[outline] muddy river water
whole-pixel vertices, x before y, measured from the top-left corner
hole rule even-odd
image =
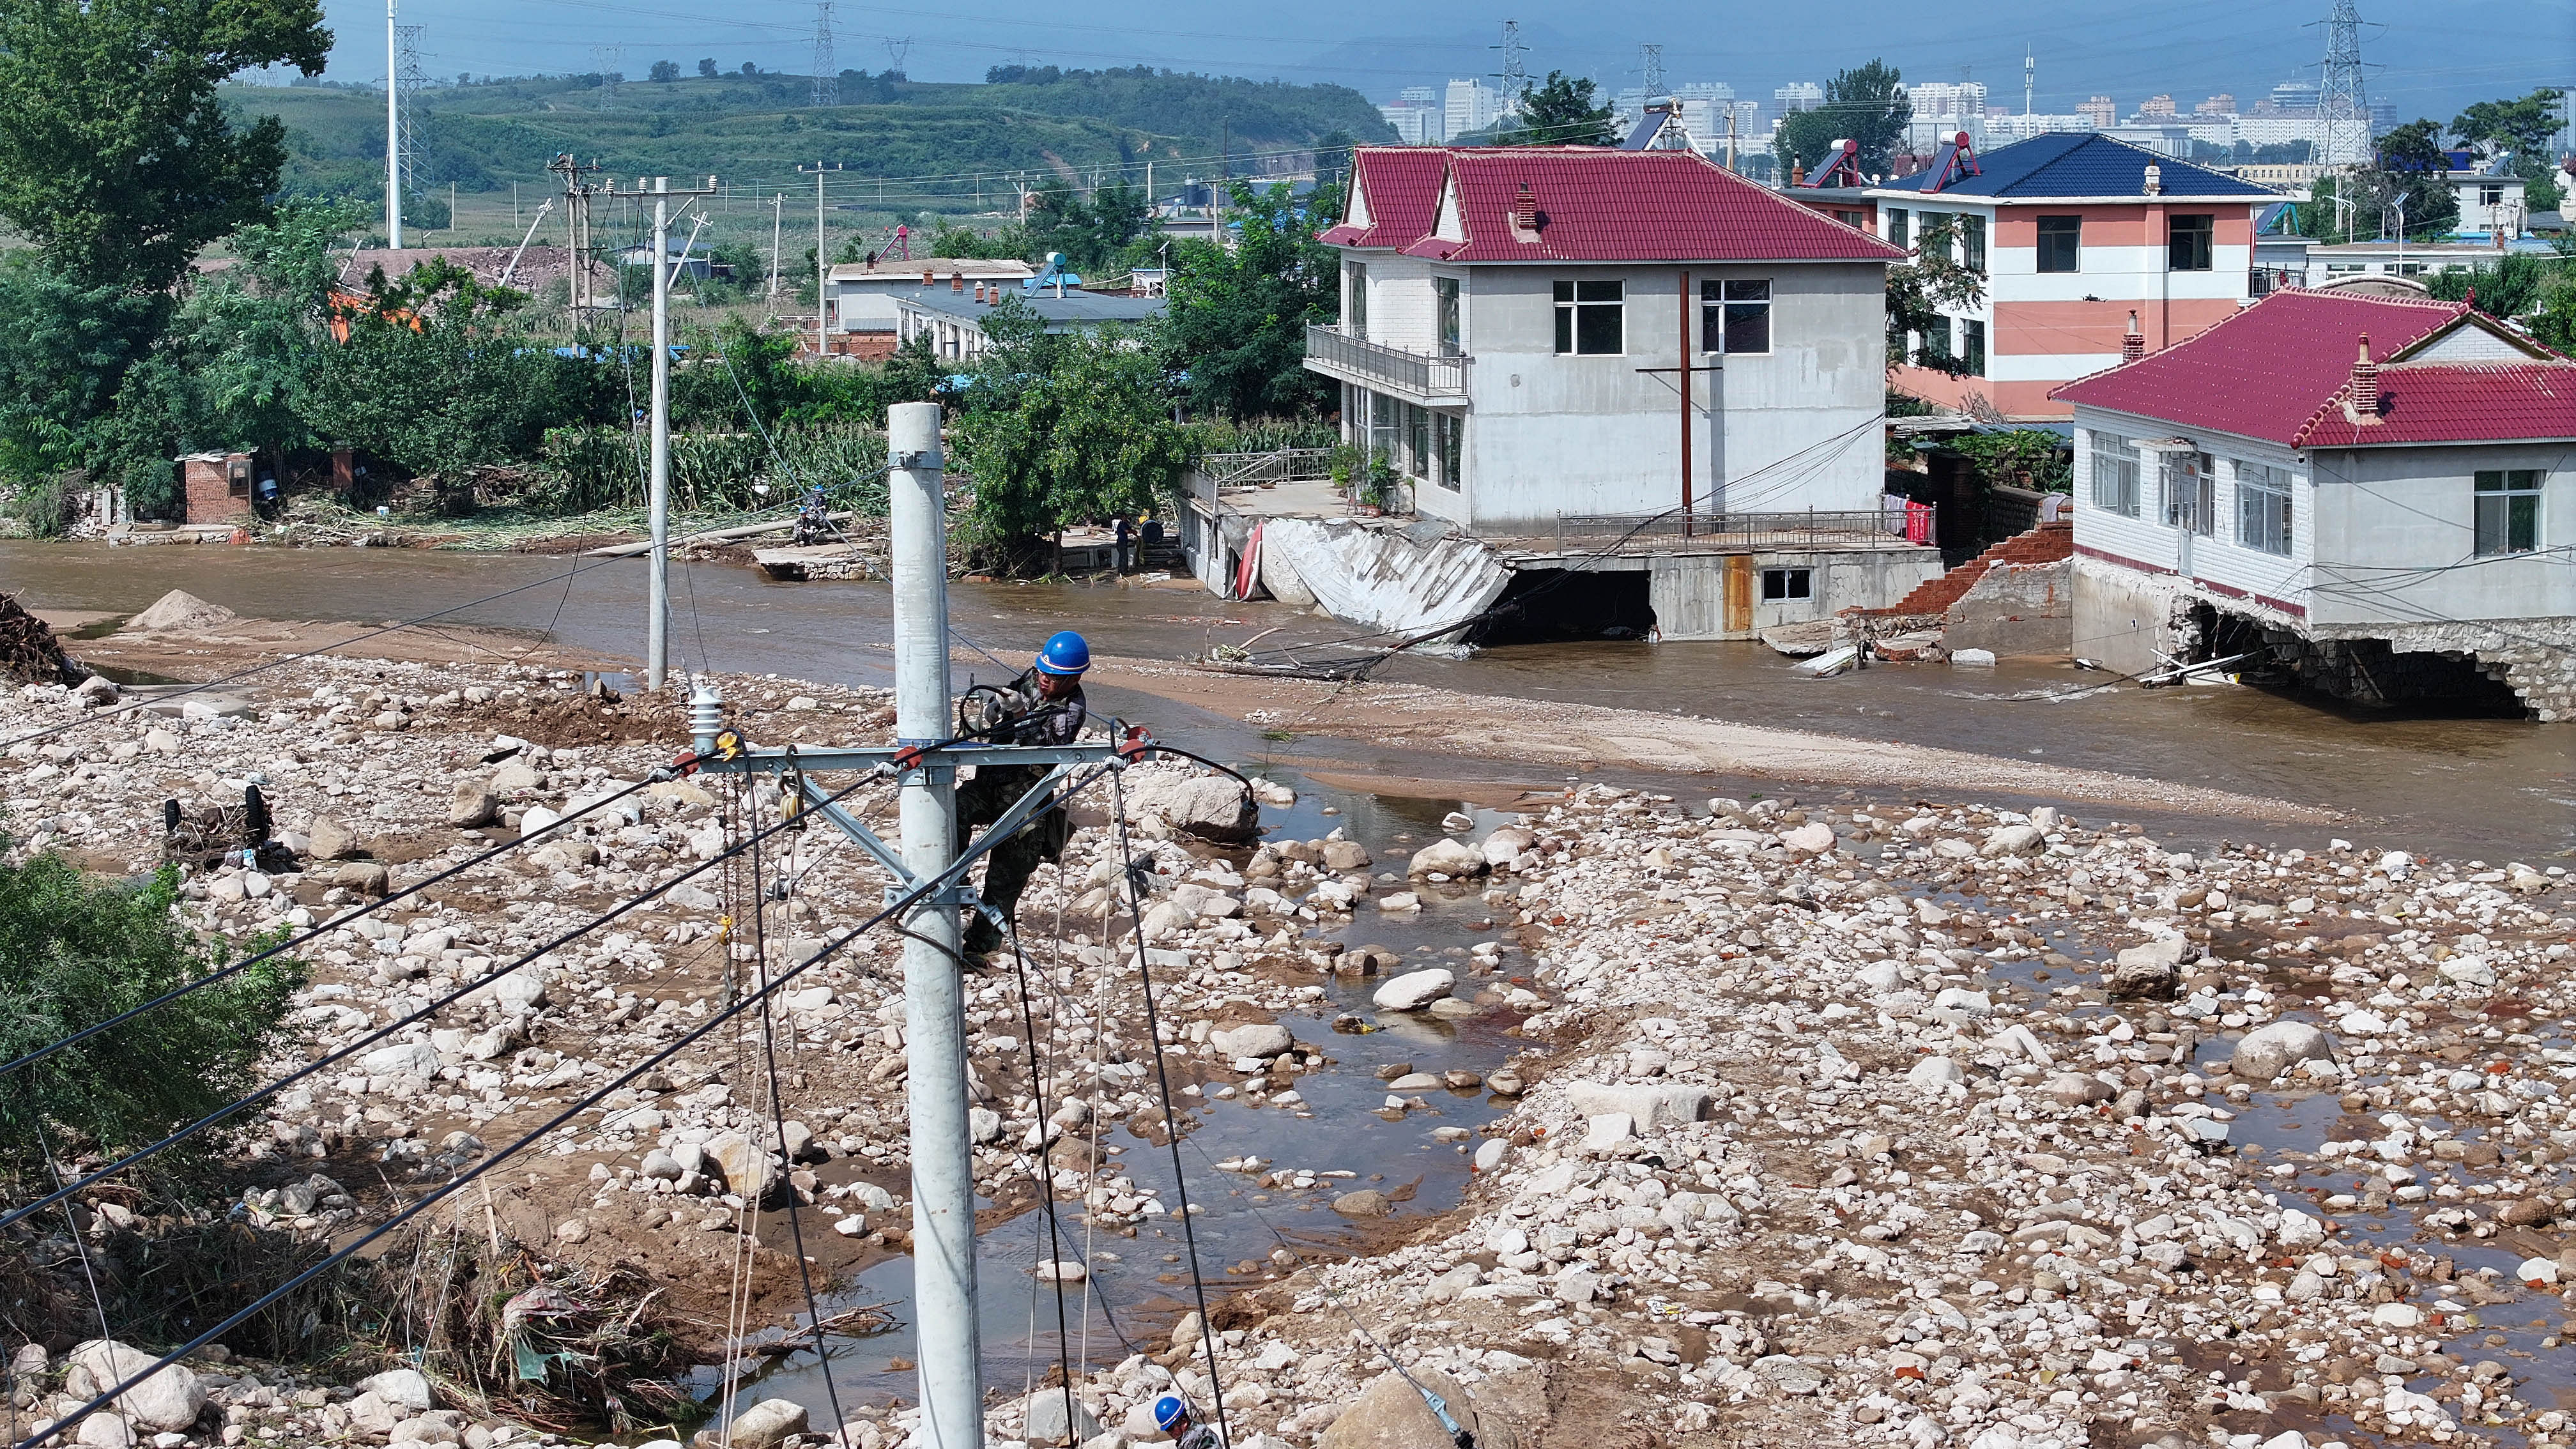
[[[2116,689],[2051,703],[2028,696],[2081,689],[2104,678],[2058,667],[1893,666],[1815,682],[1761,646],[1604,643],[1505,648],[1462,660],[1404,659],[1382,676],[1493,698],[1550,700],[1734,720],[2133,774],[2328,807],[2351,818],[2332,833],[2494,862],[2563,860],[2576,845],[2576,730],[2502,719],[2360,714],[2250,688]],[[1310,1015],[1283,1023],[1334,1061],[1296,1081],[1303,1106],[1207,1101],[1180,1149],[1202,1260],[1213,1288],[1273,1272],[1273,1250],[1348,1250],[1357,1239],[1329,1202],[1357,1186],[1404,1193],[1398,1217],[1446,1211],[1462,1194],[1474,1130],[1503,1107],[1480,1093],[1430,1093],[1420,1109],[1381,1116],[1381,1066],[1488,1072],[1529,1044],[1503,1036],[1500,1022],[1414,1022],[1360,1036],[1332,1032],[1336,1013],[1367,1011],[1368,982],[1339,978]],[[638,650],[644,573],[637,563],[398,551],[46,546],[0,541],[0,585],[39,609],[134,612],[176,587],[253,617],[389,622],[524,585],[538,586],[447,616],[455,623],[548,633],[562,645],[630,657]],[[1066,1351],[1100,1364],[1162,1341],[1190,1296],[1180,1228],[1153,1218],[1133,1237],[1087,1236],[1070,1204],[1054,1245],[1043,1213],[1026,1213],[983,1238],[981,1260],[988,1385],[1016,1393]],[[851,683],[889,682],[888,593],[878,584],[774,584],[740,567],[687,565],[673,571],[675,664]],[[1001,661],[959,670],[1001,675],[1055,628],[1080,627],[1103,654],[1170,660],[1276,628],[1269,641],[1334,639],[1333,622],[1182,589],[956,584],[950,602],[957,632]],[[1263,812],[1270,838],[1312,838],[1338,826],[1384,861],[1436,836],[1449,810],[1562,780],[1542,767],[1430,757],[1357,741],[1297,740],[1301,771],[1267,770],[1298,789],[1297,805]],[[1401,921],[1369,911],[1325,935],[1465,971],[1466,948],[1497,935],[1488,908],[1471,895]],[[1256,762],[1281,749],[1242,722],[1105,685],[1091,691],[1094,711],[1150,720],[1159,734],[1220,757]],[[909,1331],[834,1343],[831,1363],[844,1407],[911,1395]],[[2249,1111],[2243,1137],[2259,1146],[2313,1146],[2335,1126],[2329,1096]],[[2317,848],[2323,829],[2166,819],[2152,827],[2180,849],[2224,834]],[[833,1289],[827,1308],[906,1299],[910,1262],[898,1258]],[[1130,1139],[1118,1169],[1167,1204],[1180,1201],[1167,1152]],[[1091,1278],[1067,1294],[1069,1344],[1058,1344],[1055,1292],[1036,1283],[1034,1264],[1058,1256],[1087,1262]],[[825,1409],[827,1391],[810,1353],[783,1362],[761,1387]],[[1636,776],[1688,798],[1744,784]],[[1261,1172],[1335,1173],[1264,1188]],[[1215,1167],[1250,1155],[1262,1162],[1251,1174]],[[1504,818],[1476,809],[1479,833]]]

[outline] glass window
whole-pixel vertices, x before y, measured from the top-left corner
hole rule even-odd
[[[1808,569],[1765,569],[1762,575],[1762,597],[1766,602],[1808,599],[1812,597],[1812,571]]]
[[[2531,552],[2538,547],[2543,474],[2538,470],[2478,470],[2474,476],[2474,552],[2479,557]]]
[[[1367,273],[1365,264],[1352,263],[1347,265],[1348,295],[1345,314],[1347,324],[1345,330],[1350,336],[1366,338],[1368,329],[1368,306]]]
[[[1918,359],[1928,363],[1935,359],[1948,359],[1951,355],[1951,320],[1945,317],[1937,319],[1932,327],[1919,334]]]
[[[2212,462],[2208,455],[2194,452],[2164,453],[2162,470],[2166,522],[2173,527],[2205,536],[2214,534],[2214,487]]]
[[[1406,457],[1403,470],[1408,476],[1425,477],[1431,475],[1429,414],[1426,409],[1407,403],[1405,407],[1406,429]]]
[[[1559,354],[1616,355],[1624,353],[1624,281],[1559,281],[1554,284],[1556,319],[1556,350]]]
[[[1702,347],[1705,352],[1741,355],[1756,355],[1769,353],[1771,300],[1768,280],[1706,281],[1701,284]]]
[[[1434,279],[1438,332],[1442,356],[1458,356],[1461,352],[1461,327],[1460,284],[1458,279],[1442,277]]]
[[[2080,250],[2082,218],[2078,216],[2043,216],[2037,218],[2037,271],[2043,273],[2075,273],[2081,271]]]
[[[2240,461],[2235,464],[2236,488],[2237,540],[2243,547],[2285,557],[2292,552],[2292,495],[2291,476],[2287,470]]]
[[[2169,269],[2175,271],[2211,270],[2213,266],[2214,216],[2209,214],[2186,214],[2169,217]]]
[[[1961,319],[1961,358],[1970,375],[1983,376],[1986,370],[1986,325],[1982,320]]]
[[[1909,214],[1905,208],[1888,208],[1885,212],[1885,239],[1895,246],[1909,247]]]
[[[2140,504],[2140,458],[2130,441],[2117,435],[2095,431],[2091,435],[2093,506],[2130,518],[2138,517]]]
[[[1434,440],[1444,467],[1438,476],[1441,486],[1451,491],[1461,490],[1464,458],[1463,438],[1465,418],[1460,415],[1434,413],[1433,418]]]
[[[1961,243],[1960,262],[1969,270],[1982,275],[1987,269],[1987,220],[1981,215],[1961,215],[1959,219]]]

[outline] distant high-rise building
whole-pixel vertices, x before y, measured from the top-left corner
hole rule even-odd
[[[2142,118],[2161,120],[2173,119],[2178,112],[2171,94],[2158,94],[2141,103],[2139,114]]]
[[[1503,99],[1499,90],[1477,79],[1453,79],[1446,86],[1444,137],[1455,139],[1491,126],[1502,115]]]
[[[2097,128],[2107,129],[2117,122],[2117,108],[2112,98],[2106,95],[2094,95],[2076,108],[2077,113],[2089,117]]]
[[[1379,107],[1381,115],[1395,131],[1400,142],[1407,145],[1440,144],[1445,138],[1442,126],[1444,111],[1436,105],[1401,103]]]
[[[2271,91],[2268,100],[2282,115],[2303,116],[2315,114],[2319,103],[2319,88],[2316,82],[2294,79],[2277,84]]]
[[[1439,88],[1430,86],[1405,87],[1399,94],[1398,103],[1410,105],[1433,106],[1440,105],[1442,99]]]
[[[1988,90],[1984,83],[1970,81],[1958,83],[1932,82],[1906,86],[1914,120],[1922,121],[1956,121],[1982,118],[1985,112]]]
[[[2226,93],[2220,93],[2207,98],[2195,105],[2195,114],[2206,115],[2232,115],[2237,113],[2237,105],[2234,95]]]
[[[1822,85],[1811,82],[1796,82],[1774,89],[1774,99],[1781,111],[1785,113],[1818,109],[1823,105],[1825,97]]]

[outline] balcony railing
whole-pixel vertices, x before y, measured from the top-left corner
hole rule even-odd
[[[1412,352],[1348,335],[1335,327],[1311,324],[1307,330],[1307,356],[1310,366],[1346,380],[1422,398],[1464,398],[1466,391],[1466,375],[1471,359],[1465,356],[1439,356]]]
[[[1213,453],[1202,456],[1197,469],[1217,487],[1233,487],[1320,480],[1330,477],[1331,448],[1310,448],[1237,453]]]
[[[1905,513],[1879,510],[1813,511],[1794,513],[1711,513],[1616,516],[1561,515],[1552,532],[1497,542],[1524,551],[1567,555],[1630,555],[1684,552],[1850,551],[1938,546],[1930,509]]]

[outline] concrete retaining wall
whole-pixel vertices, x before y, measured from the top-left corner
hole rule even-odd
[[[1945,646],[1951,649],[1986,649],[2000,656],[2046,656],[2059,659],[2075,651],[2073,560],[2021,565],[2002,563],[1989,568],[1946,614]]]
[[[2191,600],[2177,579],[2151,575],[2085,558],[2074,559],[2071,653],[2122,674],[2142,674],[2159,666],[2159,653],[2178,658],[2195,633],[2189,615]]]

